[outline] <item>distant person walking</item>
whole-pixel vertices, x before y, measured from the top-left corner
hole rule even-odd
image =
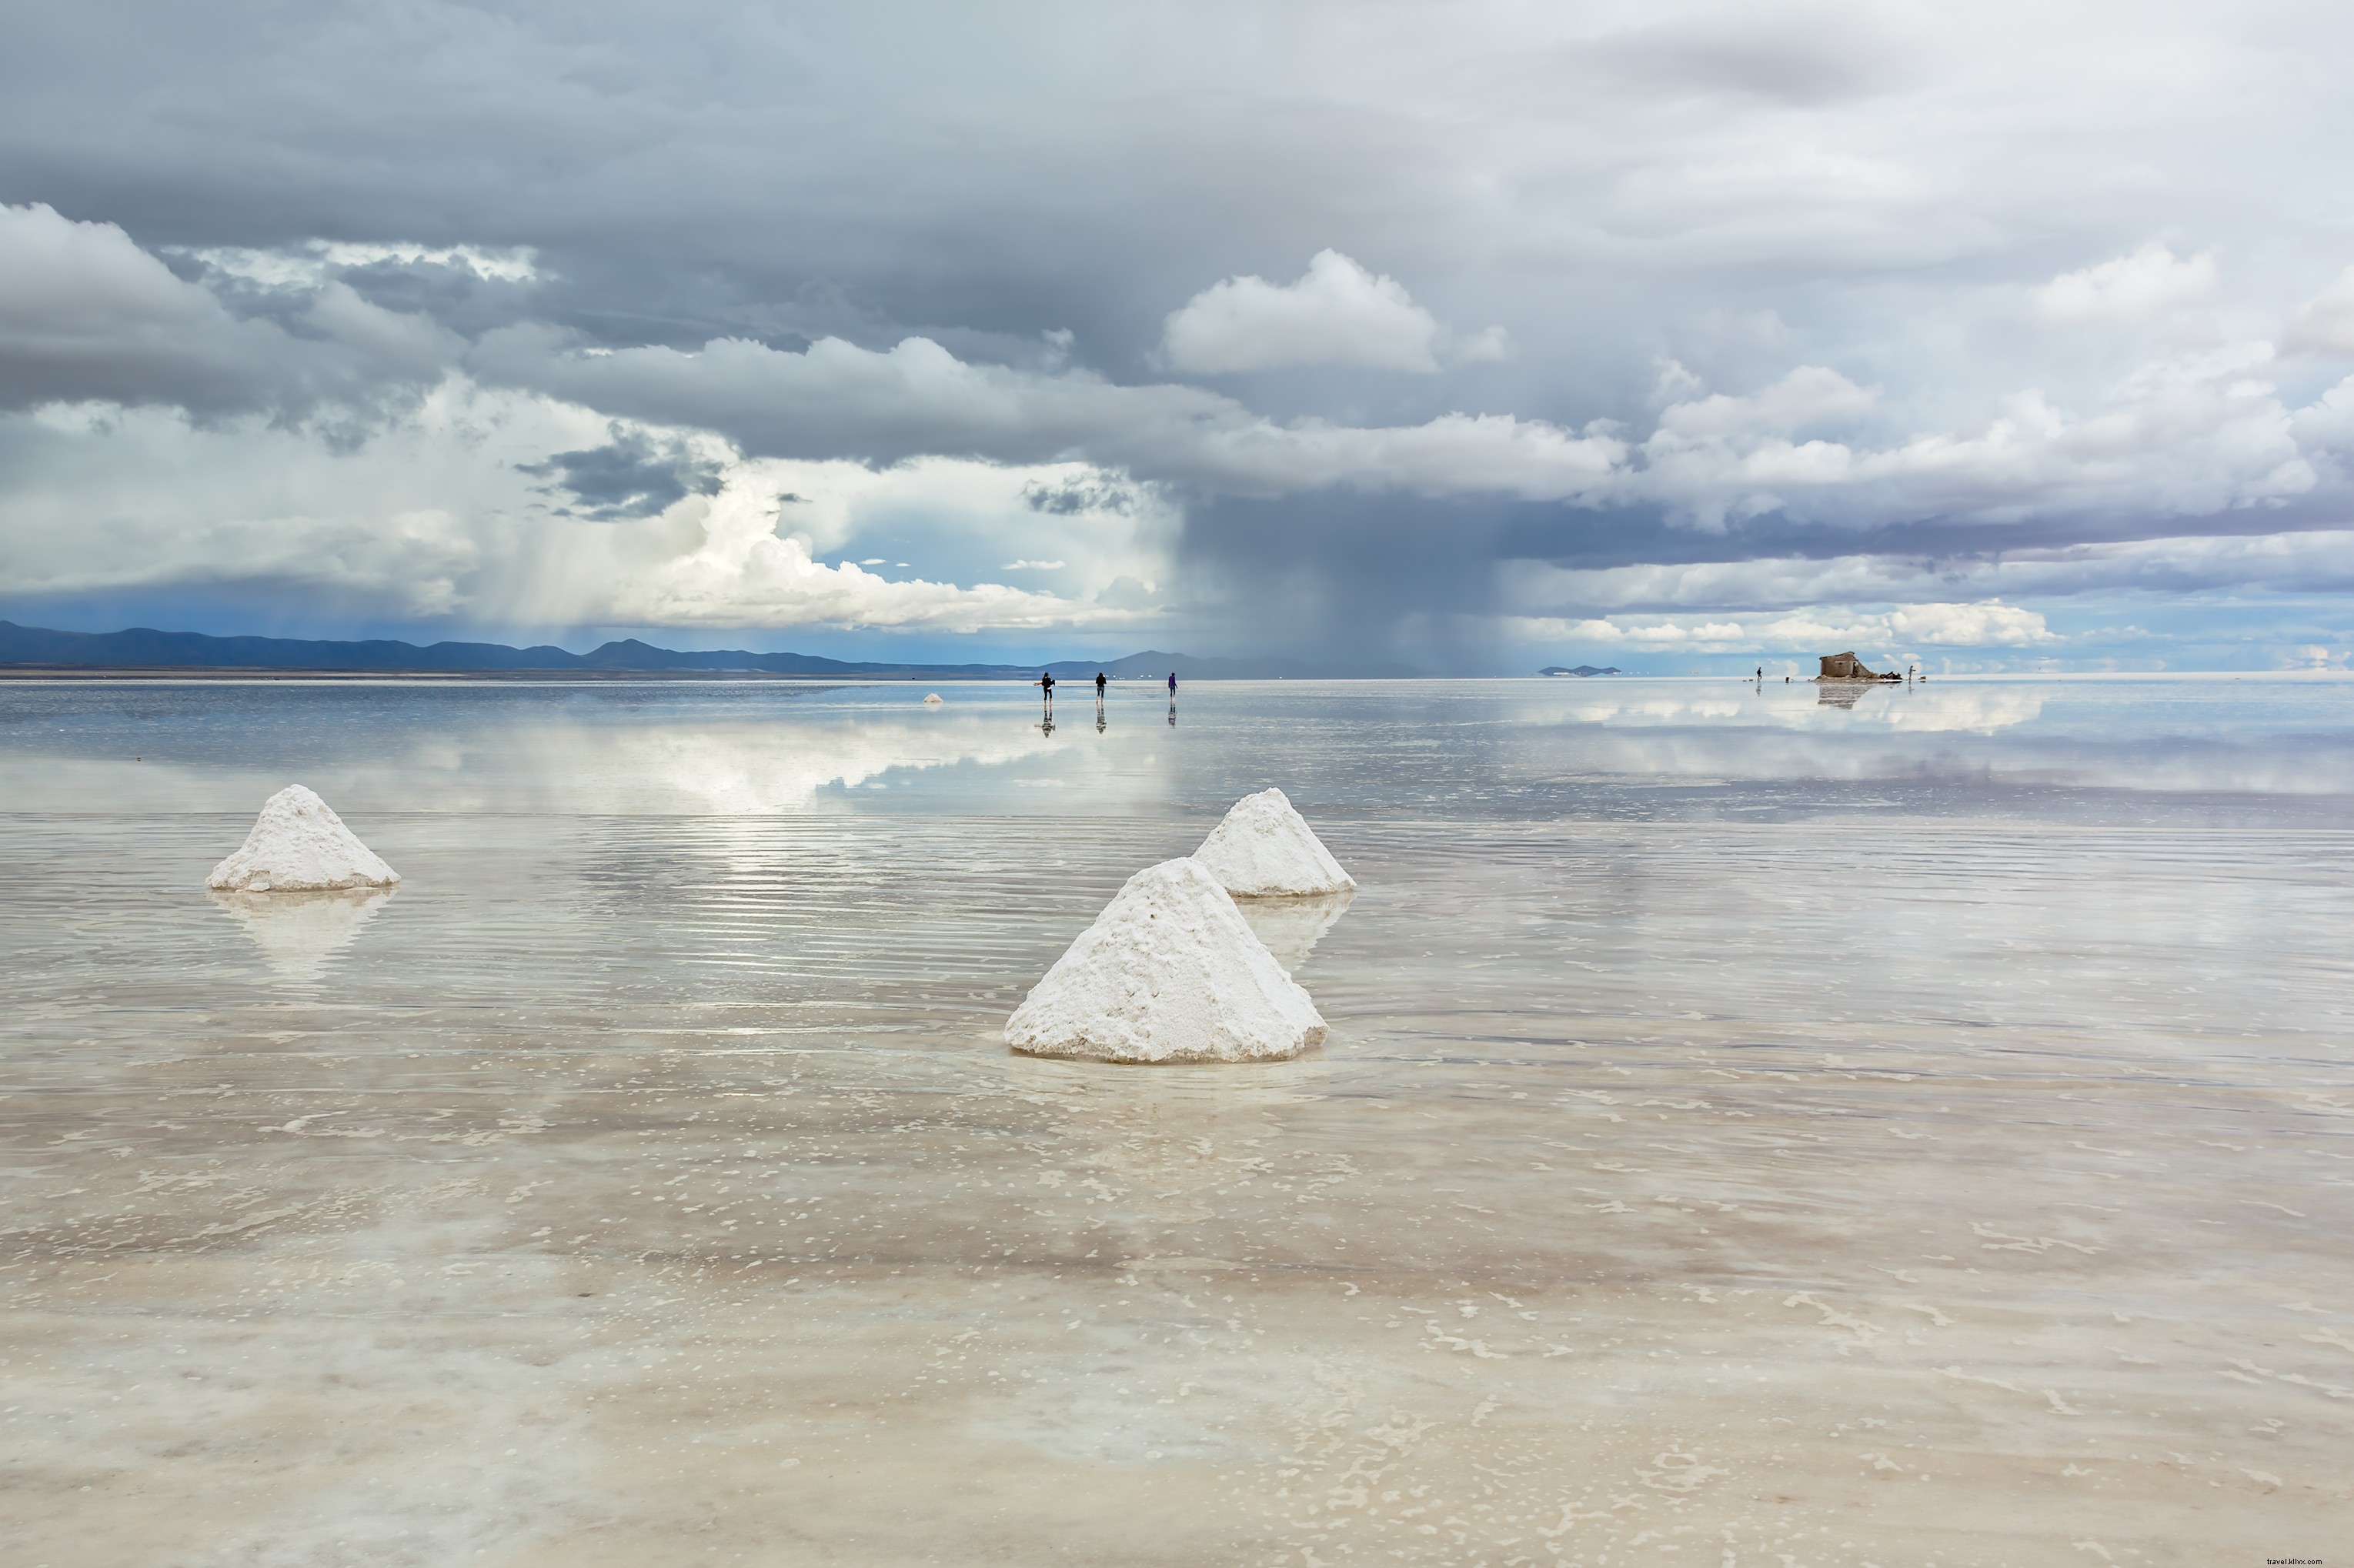
[[[1095,679],[1095,685],[1099,700],[1104,696],[1108,682],[1106,674],[1099,671]]]
[[[1178,686],[1177,675],[1172,671],[1167,678],[1167,689],[1172,700]]]

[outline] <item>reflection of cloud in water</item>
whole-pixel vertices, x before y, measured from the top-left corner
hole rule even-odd
[[[1702,720],[1738,717],[1749,711],[1752,716],[1766,716],[1752,704],[1734,697],[1668,695],[1580,703],[1568,710],[1567,717],[1583,724],[1682,725]]]
[[[1582,701],[1564,715],[1574,722],[1614,727],[1715,726],[1730,720],[1737,726],[1853,730],[1876,728],[1917,733],[1991,733],[2033,721],[2042,714],[2044,694],[2017,686],[1889,683],[1817,685],[1809,682],[1734,694],[1649,694],[1616,700]]]
[[[1236,899],[1235,905],[1256,934],[1288,974],[1300,967],[1318,942],[1349,907],[1354,896],[1354,889],[1334,894],[1302,897]]]
[[[1050,741],[1034,728],[1009,726],[1000,715],[944,714],[935,709],[917,722],[845,716],[816,723],[800,717],[769,724],[653,725],[625,728],[547,726],[520,735],[516,744],[535,756],[539,778],[563,789],[578,810],[756,814],[806,807],[822,789],[873,785],[892,770],[941,768],[969,762],[998,766],[1048,749]]]
[[[884,791],[893,770],[1004,766],[1059,749],[1033,727],[1026,710],[991,704],[927,710],[911,702],[896,713],[779,704],[750,716],[741,698],[722,708],[697,692],[655,701],[632,691],[399,694],[408,705],[375,712],[376,693],[333,694],[345,706],[323,710],[336,722],[299,736],[269,726],[266,744],[246,734],[247,710],[194,711],[182,724],[186,737],[234,736],[245,766],[153,758],[129,769],[118,736],[101,725],[10,741],[0,752],[0,794],[14,809],[78,812],[97,798],[113,813],[218,811],[239,817],[239,837],[251,825],[254,800],[301,776],[350,816],[376,811],[508,811],[599,815],[770,813],[803,810],[827,789]],[[203,692],[173,699],[194,705],[220,695]]]
[[[313,981],[332,959],[346,948],[396,891],[391,888],[362,888],[324,892],[244,893],[209,890],[209,898],[234,916],[260,952],[266,963],[281,980],[299,983]]]
[[[1962,732],[1988,734],[2036,720],[2042,712],[2044,698],[2039,692],[2012,687],[1915,686],[1907,691],[1891,690],[1892,704],[1872,716],[1894,730],[1923,732]]]

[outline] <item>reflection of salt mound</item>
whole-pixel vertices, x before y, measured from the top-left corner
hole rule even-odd
[[[1193,855],[1229,893],[1238,897],[1282,896],[1337,893],[1356,886],[1278,789],[1270,789],[1238,800]]]
[[[396,885],[400,877],[357,839],[320,797],[303,786],[291,785],[269,799],[243,845],[214,869],[207,880],[208,887],[246,892],[310,891]]]
[[[207,896],[236,917],[272,970],[283,980],[300,981],[314,979],[331,958],[352,942],[359,931],[393,895],[392,888],[371,887],[313,893],[292,892],[258,893],[212,891]]]
[[[1009,1018],[1004,1036],[1014,1048],[1035,1054],[1140,1063],[1257,1060],[1289,1056],[1322,1040],[1326,1028],[1308,994],[1285,974],[1240,915],[1234,902],[1198,861],[1179,858],[1138,872]]]
[[[939,706],[943,705],[943,700],[938,693],[928,694],[922,700],[925,706]]]
[[[1186,1226],[1214,1217],[1220,1202],[1214,1190],[1234,1182],[1238,1166],[1260,1155],[1301,1107],[1313,1103],[1333,1070],[1331,1063],[1314,1055],[1289,1060],[1206,1067],[1199,1074],[1179,1067],[1148,1075],[1100,1073],[1080,1064],[1010,1055],[1003,1058],[1006,1090],[1030,1105],[1050,1109],[1071,1154],[1095,1167],[1117,1191],[1123,1211],[1147,1223],[1122,1241],[1149,1255],[1193,1250],[1153,1235],[1151,1226]]]
[[[1348,908],[1355,894],[1346,889],[1341,893],[1302,897],[1246,899],[1237,901],[1237,908],[1257,937],[1288,974],[1299,969],[1321,938]]]

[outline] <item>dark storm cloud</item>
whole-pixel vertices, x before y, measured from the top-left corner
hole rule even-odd
[[[611,441],[605,446],[555,453],[544,462],[518,465],[521,471],[555,482],[550,488],[567,493],[581,503],[567,513],[595,522],[651,516],[691,493],[713,494],[720,489],[720,466],[696,456],[680,444],[657,442],[648,436],[616,426]]]
[[[1423,669],[1447,673],[1483,668],[1489,639],[1476,622],[1495,602],[1496,544],[1516,508],[1494,502],[1438,503],[1415,497],[1323,494],[1275,502],[1235,498],[1205,502],[1192,512],[1182,548],[1190,580],[1267,650],[1316,660],[1366,663],[1404,656]]]
[[[1124,514],[1132,510],[1134,497],[1127,489],[1098,482],[1074,481],[1054,485],[1034,482],[1023,486],[1023,498],[1033,511],[1062,515],[1095,513]]]
[[[175,405],[200,417],[258,412],[300,417],[329,405],[347,413],[431,383],[452,364],[459,342],[427,316],[388,313],[339,285],[314,291],[284,322],[232,313],[215,294],[182,280],[114,226],[72,222],[45,206],[0,208],[0,409],[82,400]]]
[[[1410,17],[1340,7],[1197,8],[1171,30],[1066,7],[862,7],[769,16],[691,3],[653,14],[556,6],[252,7],[226,13],[104,3],[26,17],[0,64],[0,191],[124,223],[150,245],[292,246],[313,238],[536,246],[548,266],[541,313],[608,345],[691,345],[728,334],[790,344],[832,334],[883,347],[907,334],[977,333],[1022,343],[1054,326],[1076,328],[1079,361],[1122,377],[1140,370],[1166,311],[1234,272],[1287,278],[1327,245],[1408,281],[1445,317],[1485,324],[1484,303],[1524,304],[1514,335],[1542,348],[1605,346],[1624,374],[1646,363],[1651,329],[1614,327],[1623,279],[1591,279],[1564,297],[1556,272],[1628,239],[1721,266],[1756,243],[1612,231],[1611,214],[1589,209],[1511,269],[1479,262],[1460,240],[1522,228],[1494,195],[1553,206],[1544,184],[1612,177],[1623,155],[1585,144],[1630,112],[1626,104],[1585,103],[1588,80],[1621,82],[1645,115],[1661,83],[1736,79],[1766,98],[1819,95],[1862,69],[1831,44],[1774,37],[1767,19],[1712,43],[1704,24],[1618,31],[1606,16],[1563,20],[1559,71],[1535,70],[1511,21],[1464,13],[1441,48],[1443,88]],[[1579,416],[1609,387],[1549,397],[1555,376],[1497,379],[1522,413]],[[1485,111],[1434,135],[1432,90]],[[1803,230],[1817,196],[1773,226],[1769,248]],[[1534,238],[1568,214],[1532,210]],[[1435,387],[1415,413],[1443,412],[1449,394]],[[1236,58],[1229,39],[1244,27],[1258,48]],[[1656,228],[1655,195],[1627,216]]]
[[[1793,106],[1815,107],[1892,92],[1918,77],[1902,45],[1864,16],[1826,7],[1810,11],[1804,8],[1747,18],[1681,18],[1633,29],[1562,48],[1544,62],[1553,71],[1588,91],[1624,101],[1660,102],[1732,95],[1754,97]]]

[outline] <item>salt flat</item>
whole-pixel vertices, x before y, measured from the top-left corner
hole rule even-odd
[[[2354,688],[2338,682],[1935,683],[1829,705],[1811,689],[1696,682],[1208,686],[1155,692],[1064,702],[1051,734],[1021,690],[771,687],[18,686],[0,690],[0,951],[6,952],[4,1535],[25,1563],[2208,1563],[2323,1553],[2347,1536],[2354,1409],[2354,1073],[2347,1055],[2354,899]],[[1246,1066],[1125,1068],[1015,1057],[997,1036],[1009,1010],[1132,871],[1192,848],[1235,796],[1280,784],[1360,884],[1296,969],[1331,1030],[1306,1059]],[[208,899],[201,882],[275,788],[314,787],[407,878],[398,891],[279,910]]]

